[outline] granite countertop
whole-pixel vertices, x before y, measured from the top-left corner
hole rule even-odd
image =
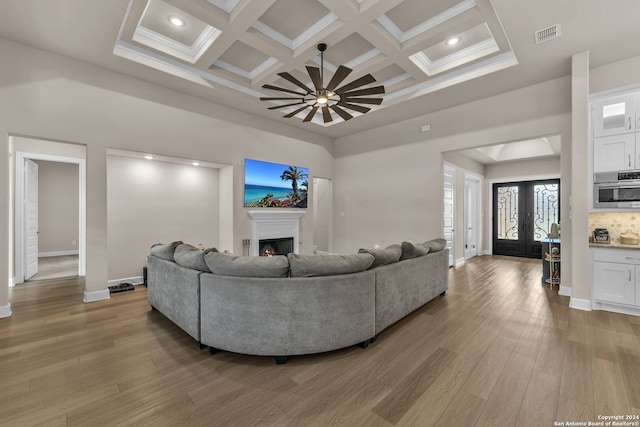
[[[612,248],[633,249],[640,249],[640,245],[636,245],[622,244],[618,242],[612,242],[608,244],[604,243],[599,243],[589,242],[589,247],[606,248]]]

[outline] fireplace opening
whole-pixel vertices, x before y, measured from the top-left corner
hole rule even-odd
[[[259,250],[258,252],[259,256],[267,256],[282,255],[286,255],[293,252],[293,237],[286,237],[288,238],[264,239],[259,240]]]

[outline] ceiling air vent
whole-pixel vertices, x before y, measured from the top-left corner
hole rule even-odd
[[[536,45],[542,43],[558,37],[561,35],[561,28],[560,24],[558,24],[536,31],[535,36]]]

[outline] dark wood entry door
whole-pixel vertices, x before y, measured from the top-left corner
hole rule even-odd
[[[497,183],[493,185],[493,254],[537,258],[542,258],[541,240],[546,238],[551,228],[551,223],[560,223],[560,182],[557,178],[552,180],[527,181],[504,183]]]

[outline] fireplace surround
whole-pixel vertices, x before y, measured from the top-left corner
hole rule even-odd
[[[270,210],[249,210],[248,213],[252,221],[252,233],[251,240],[250,255],[255,256],[260,256],[260,241],[283,239],[292,239],[291,247],[289,251],[293,253],[299,253],[299,238],[300,220],[306,212],[299,210]]]

